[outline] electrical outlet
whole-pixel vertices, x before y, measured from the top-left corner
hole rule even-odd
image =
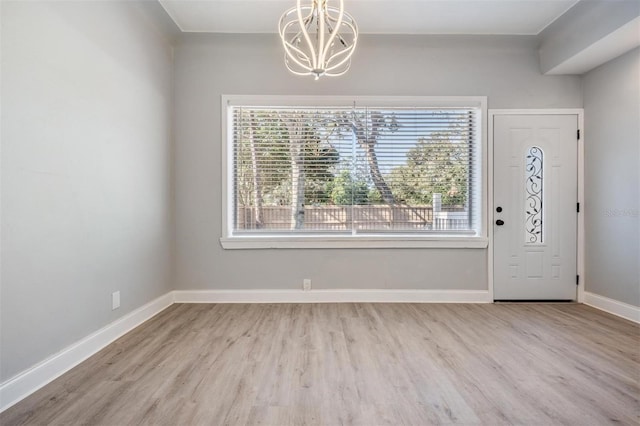
[[[310,291],[312,287],[311,280],[312,279],[304,279],[303,282],[303,291]]]
[[[118,309],[120,306],[120,291],[117,291],[112,293],[112,310]]]

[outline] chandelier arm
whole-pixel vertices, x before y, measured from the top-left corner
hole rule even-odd
[[[289,28],[294,26],[296,23],[297,22],[293,21],[285,24],[281,29],[281,38],[284,40],[286,40],[286,33]],[[297,36],[301,33],[299,32],[295,35]]]
[[[295,21],[288,22],[283,26],[286,18],[293,14],[297,14],[297,7],[293,7],[284,12],[279,21],[280,34],[284,37],[285,33],[283,30],[284,27],[288,27],[299,22],[298,20],[293,20]],[[307,25],[313,18],[313,8],[310,6],[302,6],[301,10],[309,10],[309,14],[304,18],[304,25]]]
[[[348,13],[349,12],[343,11],[343,16],[344,14],[343,20],[348,21],[355,23],[355,22],[354,18]],[[339,14],[341,10],[333,6],[328,6],[327,8],[328,12],[336,13]],[[338,18],[330,14],[332,13],[328,13],[327,15],[332,22],[337,22]]]
[[[313,8],[308,6],[303,6],[302,10],[307,9],[309,9],[309,14],[305,17],[304,22],[304,24],[305,26],[311,24],[313,21],[313,16],[314,18],[313,12]]]
[[[354,36],[358,36],[358,25],[351,15],[346,12],[345,11],[344,16],[348,19],[343,19],[342,25],[348,25],[350,30],[352,31]],[[339,21],[335,18],[331,18],[331,21],[335,22]],[[337,27],[336,25],[336,29],[340,29]]]
[[[341,50],[333,54],[326,62],[327,64],[338,61],[344,61],[346,55],[347,59],[351,52],[354,50],[350,47]],[[339,64],[335,64],[331,66],[332,68],[338,65]]]
[[[294,10],[293,9],[286,12],[285,13],[281,18],[279,25],[279,34],[283,43],[286,42],[286,34],[287,30],[295,24],[295,21],[284,23],[284,20],[287,14]]]
[[[350,68],[350,63],[349,61],[346,65],[346,67],[342,71],[334,73],[333,72],[329,72],[325,73],[326,76],[331,77],[335,77],[344,75]]]
[[[312,65],[311,61],[307,55],[302,51],[286,40],[283,44],[285,48],[286,56],[300,66],[301,68],[310,70],[312,69]],[[299,60],[292,52],[292,51],[302,56],[307,63],[308,61],[308,65],[306,65]]]
[[[316,56],[314,47],[307,30],[302,24],[304,21],[302,17],[302,9],[301,0],[297,0],[297,12],[298,20],[301,24],[301,32],[302,32],[311,52],[311,56],[313,67],[316,68],[317,66]]]
[[[324,63],[323,59],[324,55],[325,47],[324,41],[325,37],[325,18],[326,4],[326,0],[320,0],[322,3],[318,6],[316,2],[317,8],[317,33],[316,37],[319,37],[318,48],[318,65],[324,68]]]
[[[297,8],[291,8],[282,15],[279,25],[279,31],[285,52],[285,60],[288,58],[295,62],[300,68],[307,70],[313,69],[309,55],[295,45],[295,40],[300,38],[301,31],[297,32],[293,38],[292,36],[292,41],[288,41],[286,35],[288,29],[298,25],[299,27],[299,22],[295,20],[285,23],[284,24],[285,19],[297,11]],[[301,9],[309,9],[310,13],[305,18],[305,23],[309,23],[313,18],[312,10],[308,7],[304,7]],[[290,64],[287,64],[287,68],[291,71],[294,72]],[[305,64],[300,60],[304,60],[308,64]],[[308,74],[298,74],[301,75],[310,75]]]
[[[326,72],[329,72],[334,70],[349,62],[350,59],[353,52],[353,49],[348,49],[350,50],[345,50],[331,57],[327,62]],[[328,65],[333,61],[331,60],[336,60],[336,56],[341,55],[346,54],[347,55],[338,62],[330,66]]]
[[[339,34],[337,36],[338,41],[346,48],[348,48],[348,46],[343,36]],[[333,28],[332,27],[328,25],[328,26],[331,32],[332,30],[333,32]]]
[[[345,23],[349,23],[354,27],[356,32],[357,32],[358,28],[354,18],[347,12],[342,13],[344,14],[343,20]],[[340,11],[334,7],[329,6],[328,10],[335,13],[339,13]],[[338,19],[334,17],[330,14],[326,15],[328,16],[329,20],[335,23]]]
[[[344,21],[341,25],[347,26],[350,30],[353,35],[354,43],[357,38],[358,34],[358,28],[354,20],[349,14],[345,12],[345,14],[349,19]],[[346,41],[342,35],[338,33],[337,37],[340,42],[344,47],[349,47]],[[337,22],[337,19],[330,18],[333,22]],[[335,30],[328,24],[331,31]],[[336,32],[340,29],[336,26]]]
[[[327,48],[329,48],[335,39],[339,29],[341,25],[344,14],[344,0],[340,0],[339,14],[335,30],[331,31],[331,35],[327,43]],[[324,50],[320,56],[320,63],[324,65],[326,56],[326,50]],[[330,18],[329,10],[327,8],[327,16],[329,20]],[[329,26],[329,22],[327,20],[327,26]],[[324,21],[322,27],[324,30]]]
[[[279,21],[278,28],[279,26],[279,33],[281,38],[284,39],[286,34],[286,29],[294,22],[289,22],[285,23],[285,19],[293,12],[295,12],[295,8],[292,8],[284,12]]]
[[[285,53],[285,64],[288,70],[292,73],[296,75],[303,76],[311,75],[312,74],[310,71],[302,72],[295,69],[291,66],[287,59],[288,59],[287,55]]]
[[[312,70],[312,64],[310,58],[304,51],[300,49],[291,41],[287,40],[284,35],[289,28],[295,26],[297,22],[296,21],[292,21],[280,26],[280,30],[282,43],[286,54],[285,59],[288,57],[303,69]],[[301,33],[300,31],[291,39],[294,40],[299,39]],[[295,9],[293,9],[283,14],[283,19],[286,14],[290,14]],[[308,64],[305,64],[300,60],[304,60]]]
[[[357,36],[353,41],[352,45],[331,56],[327,61],[327,71],[330,71],[339,67],[346,62],[349,61],[354,51],[357,44]],[[343,54],[347,55],[343,59],[336,64],[331,66],[328,66],[332,61]]]

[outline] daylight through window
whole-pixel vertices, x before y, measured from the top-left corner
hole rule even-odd
[[[228,141],[227,152],[230,169],[227,176],[228,226],[231,236],[254,235],[302,235],[306,236],[341,235],[357,236],[373,234],[392,235],[479,235],[481,202],[481,165],[480,106],[417,107],[413,106],[346,107],[272,106],[230,105],[228,109]]]

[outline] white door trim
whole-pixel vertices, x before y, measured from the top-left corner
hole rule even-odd
[[[578,155],[577,174],[578,190],[577,199],[581,207],[577,221],[577,273],[580,277],[577,293],[577,301],[583,304],[585,283],[584,276],[584,137],[584,109],[568,108],[566,109],[488,109],[488,139],[487,143],[488,151],[488,181],[487,204],[487,228],[489,241],[488,248],[488,281],[490,298],[494,301],[494,240],[493,231],[494,213],[493,209],[494,199],[494,164],[493,160],[494,148],[494,117],[498,115],[575,115],[578,119],[578,128],[581,134],[578,143]]]

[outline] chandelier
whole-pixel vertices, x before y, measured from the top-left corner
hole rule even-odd
[[[297,5],[283,13],[279,23],[279,32],[285,51],[285,64],[290,71],[297,75],[314,75],[316,80],[321,76],[340,76],[347,72],[350,66],[350,60],[356,46],[358,34],[358,27],[352,16],[344,11],[344,0],[338,0],[338,6],[329,5],[329,0],[311,0],[311,3],[303,6],[301,0],[297,0]]]

